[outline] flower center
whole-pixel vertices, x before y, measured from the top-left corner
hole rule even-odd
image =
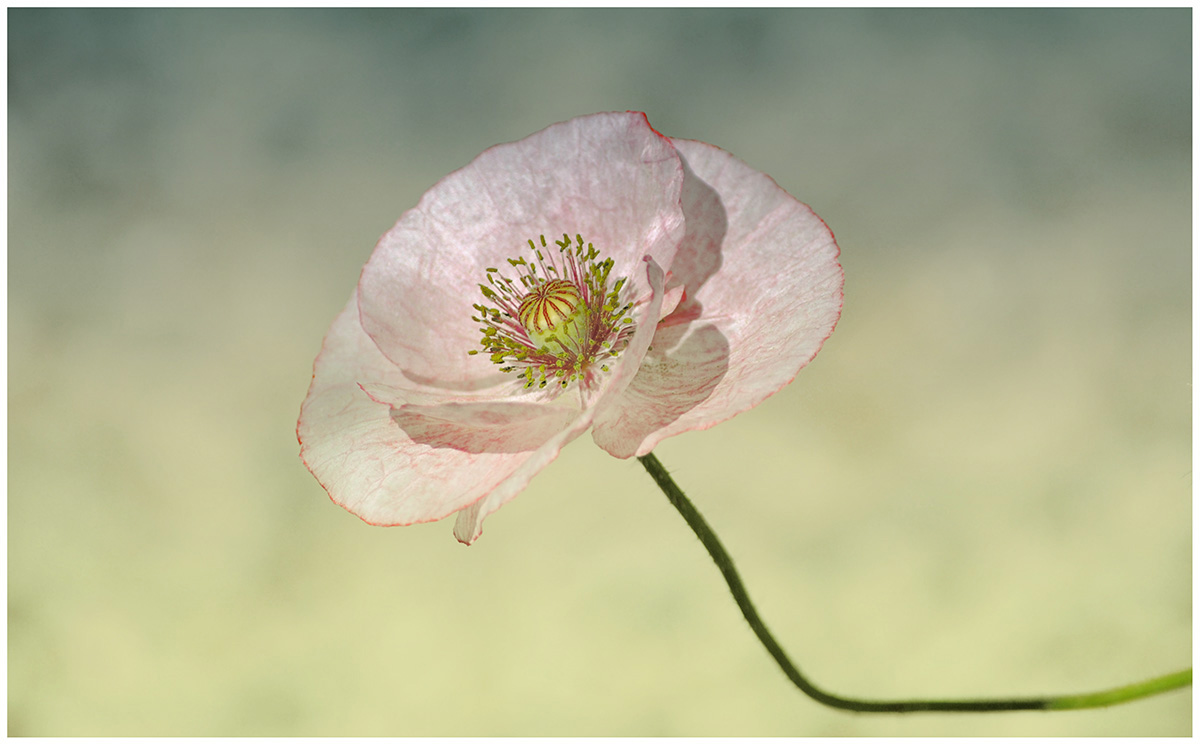
[[[619,301],[626,279],[619,278],[609,287],[609,275],[613,265],[611,258],[598,261],[599,252],[579,235],[573,243],[566,234],[551,247],[541,235],[539,247],[532,239],[528,242],[535,259],[515,258],[507,261],[517,273],[516,282],[495,268],[487,268],[487,284],[480,284],[481,292],[490,305],[474,304],[479,314],[471,319],[481,325],[480,349],[468,350],[468,354],[486,353],[502,372],[517,372],[526,387],[544,388],[552,381],[564,389],[573,381],[590,382],[598,371],[607,372],[607,360],[617,357],[626,346],[635,326],[628,313],[633,303]]]
[[[518,308],[518,319],[537,348],[548,347],[553,344],[579,351],[583,349],[587,339],[589,328],[588,324],[589,314],[581,290],[568,280],[554,279],[540,285],[523,297]]]

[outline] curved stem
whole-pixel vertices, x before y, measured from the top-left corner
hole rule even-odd
[[[1060,710],[1094,708],[1113,705],[1184,687],[1192,683],[1191,669],[1108,690],[1078,695],[1009,699],[947,700],[913,700],[883,701],[846,698],[826,692],[807,679],[792,663],[761,620],[728,554],[705,520],[675,483],[655,455],[651,453],[639,458],[645,468],[702,542],[724,577],[735,600],[754,633],[790,680],[803,692],[820,703],[836,708],[860,712],[886,713],[933,712],[985,712],[1031,710]]]

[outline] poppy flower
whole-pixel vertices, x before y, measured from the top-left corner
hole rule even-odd
[[[836,242],[823,221],[766,176],[712,145],[665,137],[653,129],[642,112],[592,114],[554,125],[517,142],[494,146],[432,187],[377,243],[353,294],[325,337],[296,429],[304,462],[334,501],[372,525],[403,525],[438,520],[457,513],[454,535],[468,545],[480,536],[484,519],[510,500],[572,440],[590,428],[596,444],[618,458],[647,454],[665,437],[710,427],[756,405],[786,385],[814,357],[840,317],[843,279]]]

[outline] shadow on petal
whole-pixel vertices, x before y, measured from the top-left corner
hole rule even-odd
[[[698,290],[723,266],[722,248],[728,228],[727,211],[717,192],[694,173],[687,162],[683,159],[684,180],[681,197],[685,220],[685,234],[678,251],[669,269],[672,276],[671,286],[682,284],[686,289],[686,296],[670,315],[664,318],[660,325],[671,325],[693,321],[701,316],[702,308],[696,297]]]
[[[405,369],[401,372],[410,380],[424,386],[458,392],[469,393],[496,387],[511,382],[512,376],[499,373],[493,373],[466,380],[449,380],[444,377],[424,376],[412,370]]]
[[[728,337],[709,319],[705,319],[703,306],[698,297],[700,288],[722,270],[723,250],[729,227],[727,207],[716,190],[698,176],[684,158],[684,180],[681,199],[685,220],[685,234],[671,266],[670,288],[685,287],[685,295],[672,312],[657,324],[650,349],[619,403],[598,420],[593,430],[593,437],[597,444],[614,456],[625,458],[649,451],[643,446],[655,435],[710,398],[729,371],[731,346]]]
[[[415,442],[437,448],[447,448],[475,454],[488,453],[515,453],[533,451],[570,425],[580,412],[571,409],[552,405],[508,402],[452,403],[428,406],[407,404],[391,409],[391,419]]]
[[[713,325],[687,323],[658,329],[654,339],[654,347],[646,356],[637,374],[624,392],[622,406],[593,430],[593,436],[598,445],[614,456],[625,458],[642,453],[642,446],[650,436],[676,421],[710,397],[729,369],[729,342],[723,333]]]
[[[727,339],[716,326],[709,324],[690,324],[660,329],[654,339],[654,349],[648,353],[638,374],[631,384],[632,393],[655,398],[658,416],[648,425],[656,429],[669,423],[707,399],[728,371],[730,346]]]
[[[721,269],[723,262],[722,248],[728,231],[728,217],[725,205],[717,192],[697,176],[684,158],[684,182],[681,197],[685,218],[685,235],[671,268],[673,278],[686,287],[686,295],[675,310],[660,322],[652,342],[652,346],[631,386],[631,395],[644,397],[644,404],[633,418],[643,420],[647,434],[672,422],[707,399],[728,371],[730,346],[728,340],[716,326],[703,323],[703,306],[697,298],[698,290]]]

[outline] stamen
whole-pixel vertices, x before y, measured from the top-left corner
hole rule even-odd
[[[614,263],[609,259],[597,261],[600,252],[577,233],[574,242],[565,234],[550,246],[543,235],[527,242],[534,261],[521,257],[507,259],[516,274],[516,282],[492,266],[485,270],[487,284],[479,284],[481,294],[490,305],[473,305],[478,314],[471,319],[481,325],[480,348],[467,354],[486,353],[503,373],[516,372],[526,388],[545,388],[549,381],[556,381],[563,390],[571,383],[590,380],[597,372],[609,372],[608,361],[617,357],[627,345],[635,324],[628,315],[633,303],[620,301],[626,278],[618,278],[609,289],[608,279]]]

